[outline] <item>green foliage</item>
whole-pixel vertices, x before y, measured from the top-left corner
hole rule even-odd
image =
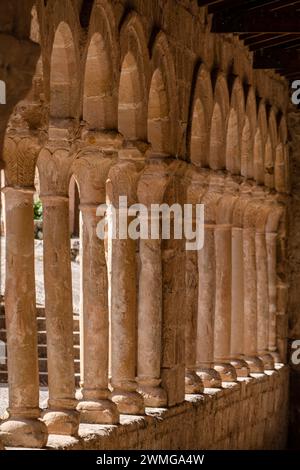
[[[40,199],[38,199],[34,204],[34,220],[42,220],[43,216],[43,210],[42,203]]]

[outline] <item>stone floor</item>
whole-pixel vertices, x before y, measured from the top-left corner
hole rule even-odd
[[[43,241],[35,240],[35,265],[36,287],[36,298],[37,304],[43,306],[44,304],[44,290],[43,267]],[[73,309],[75,313],[79,313],[79,292],[80,274],[79,272],[80,268],[78,263],[72,261],[71,265],[72,269],[73,300]],[[5,238],[1,236],[1,274],[0,278],[1,282],[1,295],[5,294],[4,293],[5,277]]]

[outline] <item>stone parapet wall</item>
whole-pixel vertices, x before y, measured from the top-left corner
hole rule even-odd
[[[186,402],[167,410],[147,409],[147,416],[139,417],[122,416],[122,425],[114,426],[104,426],[85,424],[81,424],[79,432],[80,440],[62,436],[49,436],[48,447],[58,449],[108,450],[151,449],[168,449],[172,450],[197,449],[205,450],[212,449],[285,449],[287,429],[289,370],[286,365],[264,375],[240,380],[239,384],[229,384],[222,390],[206,389],[203,395],[186,396]]]

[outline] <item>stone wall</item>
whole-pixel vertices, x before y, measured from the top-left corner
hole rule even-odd
[[[123,450],[136,449],[172,449],[176,450],[203,449],[232,449],[236,450],[255,449],[284,449],[286,443],[289,371],[287,365],[265,375],[258,375],[254,378],[240,379],[240,384],[227,384],[225,389],[220,390],[206,389],[203,395],[186,396],[186,401],[182,404],[166,410],[152,409],[147,408],[147,416],[142,417],[122,416],[122,426],[104,426],[85,424],[80,425],[80,441],[73,438],[53,436],[49,436],[48,447],[56,449],[112,450],[117,449]]]

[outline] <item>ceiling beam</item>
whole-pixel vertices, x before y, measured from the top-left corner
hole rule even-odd
[[[299,34],[300,30],[300,14],[284,14],[277,12],[262,13],[258,9],[257,12],[249,14],[245,12],[238,14],[234,13],[230,14],[217,14],[213,16],[212,28],[212,32],[217,33],[271,33],[276,34],[276,33]]]
[[[296,51],[287,50],[283,51],[279,48],[271,52],[265,53],[258,52],[254,53],[254,57],[253,64],[254,68],[265,69],[274,69],[281,70],[283,74],[292,73],[299,73],[299,80],[300,78],[300,52]]]

